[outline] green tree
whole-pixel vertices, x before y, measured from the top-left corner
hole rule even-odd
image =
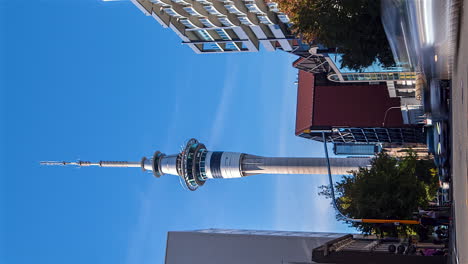
[[[306,42],[322,44],[328,47],[336,47],[338,52],[343,54],[342,61],[342,65],[355,70],[360,70],[371,65],[376,61],[387,67],[394,65],[394,61],[390,47],[387,40],[380,16],[380,0],[278,0],[280,9],[288,15],[293,23],[292,31]]]
[[[413,213],[420,207],[424,208],[435,196],[438,183],[437,177],[431,161],[427,160],[418,160],[417,155],[409,149],[407,156],[400,159],[392,157],[385,153],[381,153],[373,159],[370,168],[361,168],[357,171],[353,171],[351,176],[344,176],[341,181],[335,184],[335,191],[338,207],[346,217],[360,219],[364,218],[373,219],[412,219]],[[367,224],[347,221],[350,225],[367,234],[390,235],[390,236],[405,235],[417,230],[418,226],[402,225],[398,226]],[[321,194],[331,199],[330,186],[321,186]],[[337,219],[346,221],[341,216],[337,214]]]

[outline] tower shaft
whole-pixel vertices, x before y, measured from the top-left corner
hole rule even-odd
[[[246,154],[242,161],[241,167],[243,175],[266,174],[328,174],[327,167],[326,158],[310,158],[300,157],[296,158],[284,157],[260,157]],[[354,170],[358,170],[359,167],[364,167],[370,164],[370,158],[330,158],[330,166],[331,164],[333,174],[349,174],[349,171]]]

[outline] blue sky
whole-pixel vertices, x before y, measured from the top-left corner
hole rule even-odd
[[[266,175],[229,180],[212,180],[195,192],[185,191],[176,176],[167,175],[158,179],[134,169],[39,167],[39,160],[140,160],[142,156],[151,156],[156,149],[168,154],[177,152],[186,139],[194,137],[205,143],[210,150],[235,151],[268,156],[322,156],[322,145],[294,136],[296,97],[296,71],[290,66],[295,57],[282,52],[265,52],[240,54],[196,55],[170,30],[164,29],[153,19],[145,16],[129,2],[101,2],[94,0],[42,0],[0,1],[0,73],[1,205],[0,263],[163,263],[167,231],[206,228],[247,228],[251,229],[348,232],[352,230],[336,222],[329,201],[317,196],[318,186],[327,183],[326,176]]]

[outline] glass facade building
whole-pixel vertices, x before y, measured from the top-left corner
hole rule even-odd
[[[414,72],[375,72],[371,73],[349,73],[341,74],[342,82],[370,82],[391,81],[414,81],[416,78],[416,73]],[[336,82],[340,82],[340,75],[335,73],[331,73],[333,74],[328,75],[328,79]]]
[[[406,67],[385,67],[380,64],[376,62],[368,67],[364,68],[359,71],[354,70],[346,67],[342,65],[342,54],[334,53],[327,53],[325,57],[328,62],[333,69],[333,72],[328,75],[328,80],[335,82],[370,82],[403,81],[416,81],[416,73],[407,71]]]

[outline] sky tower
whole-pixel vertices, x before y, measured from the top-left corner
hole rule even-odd
[[[184,181],[189,190],[193,191],[204,184],[209,179],[216,179],[237,178],[259,174],[328,174],[326,158],[268,157],[257,156],[243,153],[231,152],[208,151],[204,144],[193,138],[186,143],[184,148],[180,153],[171,155],[166,155],[157,150],[152,157],[143,157],[140,162],[118,161],[101,161],[97,162],[81,161],[74,162],[46,161],[40,163],[44,165],[71,165],[84,167],[89,166],[112,167],[138,167],[145,171],[151,171],[156,178],[166,174],[179,175]],[[360,167],[364,167],[370,165],[370,158],[364,157],[357,158],[330,158],[330,164],[333,174],[348,174],[347,172],[351,170],[356,170]]]

